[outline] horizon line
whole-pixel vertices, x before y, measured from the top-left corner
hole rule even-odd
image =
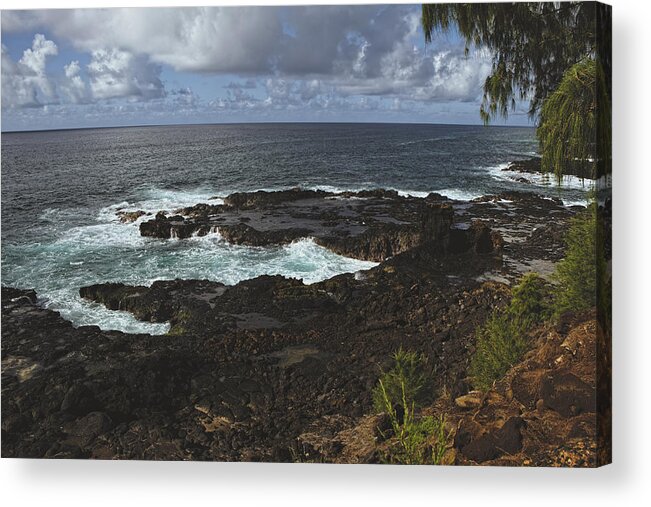
[[[86,130],[131,128],[156,127],[208,126],[231,125],[253,125],[276,124],[311,124],[354,125],[421,125],[432,126],[436,125],[445,126],[499,127],[502,128],[535,128],[535,125],[500,125],[476,123],[448,123],[426,122],[414,122],[350,121],[285,121],[280,120],[274,121],[212,122],[186,123],[157,123],[93,126],[35,129],[9,130],[0,130],[1,134],[33,133],[63,131]]]

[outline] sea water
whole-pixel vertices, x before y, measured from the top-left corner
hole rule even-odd
[[[58,311],[76,325],[94,325],[126,332],[160,334],[167,332],[168,324],[140,322],[127,312],[113,311],[79,298],[79,287],[105,281],[147,286],[160,279],[207,279],[232,284],[264,274],[278,274],[312,283],[340,274],[368,269],[376,264],[339,256],[321,247],[308,238],[283,246],[261,248],[227,244],[218,233],[181,240],[159,240],[139,236],[139,223],[152,217],[146,216],[127,224],[120,222],[115,211],[141,210],[153,213],[203,203],[220,203],[223,197],[235,191],[276,190],[297,187],[334,191],[386,188],[421,198],[434,191],[455,199],[467,199],[508,190],[527,190],[563,199],[566,204],[585,203],[589,185],[579,179],[566,179],[559,187],[554,180],[526,174],[513,175],[501,170],[511,161],[536,155],[537,147],[533,128],[427,125],[355,124],[252,124],[113,128],[2,134],[2,284],[37,290],[42,305]],[[515,182],[515,176],[524,176],[530,183]]]

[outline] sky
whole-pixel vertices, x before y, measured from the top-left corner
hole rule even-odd
[[[258,122],[385,122],[478,124],[483,82],[491,69],[491,54],[483,48],[472,48],[466,55],[464,41],[455,33],[437,34],[427,46],[420,25],[420,5],[337,5],[333,6],[202,7],[101,9],[5,10],[1,12],[2,36],[2,131],[156,124]],[[525,107],[519,104],[516,111],[498,124],[529,125]]]

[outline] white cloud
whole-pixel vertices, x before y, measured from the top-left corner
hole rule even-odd
[[[87,84],[80,75],[81,69],[78,61],[75,60],[64,66],[65,81],[64,79],[61,85],[61,89],[63,93],[71,103],[79,104],[87,102],[89,99],[89,93]]]
[[[417,97],[422,100],[474,100],[479,93],[477,86],[485,78],[490,60],[480,61],[476,58],[465,59],[462,42],[454,48],[422,48],[423,36],[419,29],[419,9],[409,6],[356,6],[234,7],[207,7],[197,8],[48,10],[12,13],[2,18],[3,30],[17,30],[21,26],[46,27],[58,37],[66,38],[79,50],[91,53],[108,48],[117,48],[135,55],[147,55],[152,62],[169,65],[176,70],[204,73],[226,73],[244,76],[272,76],[290,79],[318,79],[339,85],[342,93],[353,94],[357,93],[405,95],[418,88]],[[454,86],[463,78],[469,78],[459,88]],[[434,89],[426,90],[433,83]]]
[[[47,57],[59,54],[57,47],[53,41],[47,39],[41,34],[35,34],[31,48],[26,49],[18,62],[13,61],[6,47],[2,46],[2,108],[27,107],[33,107],[52,102],[56,100],[55,87],[46,73],[46,65]]]
[[[20,30],[23,26],[46,27],[58,38],[67,38],[79,51],[90,52],[105,48],[119,48],[135,54],[146,54],[155,62],[169,65],[177,70],[203,72],[259,72],[271,69],[271,61],[284,37],[282,26],[274,8],[242,7],[235,8],[221,7],[199,7],[195,8],[127,8],[103,9],[47,10],[15,12],[2,17],[2,29],[8,31]]]
[[[195,109],[200,101],[200,98],[188,87],[176,89],[171,91],[170,94],[173,98],[174,104],[180,108],[185,109]]]
[[[91,52],[91,61],[86,68],[89,76],[92,96],[96,99],[129,98],[146,100],[163,97],[165,93],[164,87],[160,77],[161,67],[148,62],[146,57],[134,55],[130,52],[114,49],[102,49]]]
[[[26,49],[18,62],[13,61],[6,47],[2,45],[2,109],[29,107],[37,107],[61,102],[79,104],[109,99],[150,100],[164,98],[166,93],[160,77],[161,69],[160,65],[151,63],[145,55],[135,55],[127,51],[112,49],[99,49],[91,52],[91,61],[86,67],[87,80],[83,78],[81,65],[77,59],[63,66],[63,74],[55,77],[47,74],[46,65],[48,57],[59,54],[57,45],[40,34],[35,34],[31,48]],[[195,98],[185,96],[185,101]]]
[[[298,117],[302,111],[308,113],[368,111],[391,114],[393,110],[422,115],[423,107],[442,102],[477,102],[491,65],[490,55],[480,50],[466,57],[462,40],[441,40],[424,47],[418,7],[402,5],[361,5],[353,6],[156,8],[5,11],[2,17],[3,42],[12,39],[11,33],[42,30],[60,43],[81,53],[48,76],[45,63],[58,50],[55,43],[38,35],[18,63],[2,48],[2,106],[13,108],[59,103],[61,107],[50,108],[51,114],[62,114],[66,110],[104,112],[123,119],[126,115],[167,114],[174,110],[212,112],[243,111],[280,118],[289,110]],[[209,94],[211,75],[227,75],[231,83],[214,87],[214,94],[199,98],[189,85]],[[167,91],[162,78],[171,74],[173,86]]]
[[[54,42],[46,39],[44,35],[40,34],[36,34],[33,40],[32,47],[25,50],[22,57],[19,61],[19,65],[23,66],[35,84],[46,97],[54,97],[54,87],[50,82],[46,75],[46,60],[48,56],[53,56],[58,54],[58,48]]]

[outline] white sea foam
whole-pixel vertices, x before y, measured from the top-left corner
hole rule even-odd
[[[149,286],[156,280],[181,279],[210,279],[231,285],[264,274],[277,274],[302,280],[306,283],[314,283],[342,273],[352,273],[374,267],[375,263],[346,258],[319,246],[311,239],[304,239],[285,246],[265,248],[233,245],[226,242],[216,228],[211,234],[201,237],[195,236],[184,240],[170,241],[141,237],[139,231],[139,223],[152,217],[142,217],[133,223],[121,223],[115,216],[115,210],[126,207],[124,202],[101,209],[96,224],[72,227],[61,232],[56,240],[50,243],[22,245],[22,257],[30,260],[12,268],[12,279],[17,286],[35,287],[45,306],[57,311],[76,325],[96,325],[103,329],[134,333],[165,334],[169,328],[168,324],[140,322],[127,312],[111,311],[102,306],[81,299],[78,293],[79,287],[95,283],[112,282]],[[164,202],[170,208],[193,204],[197,194],[149,199],[151,213]],[[146,208],[141,200],[127,205],[139,209]]]
[[[395,191],[401,196],[406,197],[426,198],[431,193],[438,193],[446,196],[451,199],[460,200],[471,200],[484,194],[453,188],[423,190],[403,189],[391,186],[369,183],[361,186],[351,186],[344,188],[328,185],[317,185],[307,186],[304,188],[315,190],[320,190],[334,193],[353,192],[357,192],[382,188]]]
[[[589,201],[587,198],[585,199],[577,199],[573,200],[569,199],[562,199],[563,205],[567,207],[576,206],[581,206],[585,207],[588,205]]]
[[[103,330],[115,330],[127,333],[159,335],[166,334],[171,326],[167,323],[154,323],[139,321],[128,312],[124,311],[109,310],[102,305],[84,300],[66,290],[47,292],[43,301],[43,306],[57,311],[66,319],[71,321],[76,326],[94,325]]]
[[[485,193],[469,191],[456,188],[447,188],[433,191],[454,200],[468,201],[482,196]]]
[[[309,284],[343,273],[359,273],[377,264],[343,257],[317,245],[312,239],[304,239],[285,246],[261,248],[228,244],[216,230],[203,237],[196,236],[184,240],[168,241],[141,237],[138,226],[160,210],[172,211],[199,203],[220,204],[223,200],[212,197],[227,195],[238,189],[215,189],[201,188],[190,190],[146,189],[133,198],[104,207],[97,215],[95,224],[70,227],[71,223],[79,223],[80,214],[90,210],[59,210],[52,208],[44,211],[40,218],[53,224],[57,239],[49,243],[23,245],[18,255],[26,262],[15,262],[12,268],[12,281],[19,286],[36,288],[48,307],[57,310],[76,325],[97,325],[104,329],[114,329],[135,333],[163,334],[169,329],[169,325],[137,321],[130,313],[113,311],[81,299],[78,294],[79,287],[95,283],[112,282],[150,286],[155,280],[181,279],[210,279],[231,285],[264,274],[276,274],[300,279]],[[415,190],[407,188],[392,188],[404,196],[425,197],[432,191],[456,200],[469,200],[481,196],[482,192],[459,188],[435,188],[429,190]],[[369,181],[347,187],[303,184],[304,188],[338,193],[388,187]],[[121,223],[116,215],[117,210],[130,211],[142,210],[149,214],[131,223]],[[501,167],[488,169],[496,179],[506,177]],[[284,188],[266,188],[267,192]]]
[[[355,186],[351,186],[344,188],[332,185],[321,184],[313,185],[307,184],[300,187],[309,190],[320,191],[333,193],[356,192],[378,188],[378,186],[372,184]]]
[[[217,204],[223,204],[223,198],[217,198],[216,193],[203,188],[191,190],[179,190],[159,189],[155,188],[146,190],[139,199],[131,201],[124,201],[102,208],[98,216],[99,221],[118,221],[117,211],[137,211],[141,210],[147,213],[155,213],[161,210],[171,212],[181,208],[193,206],[200,203]],[[149,218],[141,217],[138,221],[138,223]]]
[[[407,146],[417,144],[427,143],[448,140],[455,139],[455,136],[440,136],[436,137],[423,139],[419,139],[398,143],[398,146]]]
[[[55,208],[46,208],[39,216],[40,220],[46,221],[56,225],[76,217],[78,216],[79,212],[78,210],[63,209]]]
[[[344,257],[333,253],[325,248],[319,246],[310,238],[306,238],[282,247],[282,254],[269,264],[269,270],[275,270],[280,274],[300,279],[307,284],[315,283],[343,273],[352,273],[369,269],[379,264],[375,262],[365,261]]]
[[[533,173],[514,171],[507,169],[510,164],[506,163],[495,166],[489,167],[488,171],[494,179],[499,180],[513,182],[523,178],[535,186],[554,187],[559,187],[563,189],[583,190],[587,191],[593,188],[594,184],[594,180],[581,178],[573,175],[565,175],[559,183],[553,174]]]
[[[432,192],[426,191],[406,190],[394,189],[392,189],[397,191],[398,195],[405,197],[412,197],[425,198]]]

